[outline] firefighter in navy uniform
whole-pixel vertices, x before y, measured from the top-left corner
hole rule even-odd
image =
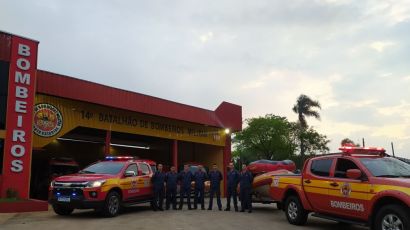
[[[166,185],[166,209],[168,210],[170,209],[170,205],[172,205],[172,209],[175,210],[177,209],[177,202],[176,197],[177,193],[178,173],[176,172],[176,168],[177,167],[173,166],[171,167],[171,171],[166,174],[166,179],[165,177]]]
[[[194,177],[190,170],[189,165],[184,165],[184,169],[183,171],[179,173],[180,187],[180,200],[179,209],[181,210],[183,206],[184,197],[185,195],[187,196],[187,200],[188,208],[190,211],[192,209],[190,201],[191,195],[191,182],[193,181]]]
[[[241,207],[241,211],[239,212],[243,212],[247,209],[250,214],[252,211],[252,204],[251,195],[252,189],[253,177],[251,173],[247,169],[246,164],[242,164],[242,170],[240,174],[240,189]]]
[[[197,209],[197,204],[200,203],[201,205],[201,209],[203,210],[205,209],[204,204],[204,200],[205,182],[207,179],[207,174],[204,170],[203,166],[199,164],[198,168],[199,168],[197,172],[195,172],[194,177],[195,184],[194,199],[194,209]]]
[[[222,210],[222,206],[220,196],[220,183],[222,180],[223,179],[222,174],[217,168],[217,164],[213,164],[213,169],[209,172],[210,188],[210,198],[208,210],[212,210],[213,202],[213,197],[215,193],[216,195],[217,202],[218,208],[221,212]]]
[[[152,207],[154,211],[158,210],[163,211],[164,188],[165,176],[166,176],[164,172],[162,171],[163,167],[161,163],[157,165],[157,170],[154,174],[151,179],[153,186],[153,192],[154,198],[152,202]]]
[[[228,166],[229,170],[227,174],[227,181],[228,179],[227,186],[227,203],[225,211],[230,211],[230,208],[231,196],[233,201],[235,211],[237,212],[238,211],[237,196],[237,187],[239,182],[240,176],[239,172],[234,168],[234,165],[231,161]]]

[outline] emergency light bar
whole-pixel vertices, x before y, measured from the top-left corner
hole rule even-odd
[[[386,150],[384,148],[378,147],[365,147],[347,146],[343,146],[338,149],[340,150],[345,154],[371,154],[380,155],[385,154]]]
[[[135,159],[134,157],[130,156],[107,156],[106,155],[105,160],[110,161],[116,161],[127,160],[131,160]]]

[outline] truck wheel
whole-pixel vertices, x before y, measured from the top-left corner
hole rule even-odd
[[[297,225],[304,225],[307,221],[308,216],[308,212],[304,209],[298,197],[294,196],[291,196],[286,199],[285,206],[285,212],[287,219],[290,224]]]
[[[118,215],[120,211],[121,205],[121,201],[120,196],[116,191],[112,191],[110,192],[109,192],[105,200],[104,206],[102,210],[102,212],[103,216],[108,217],[114,217]]]
[[[64,216],[66,215],[70,215],[73,211],[73,209],[64,207],[60,205],[56,204],[52,205],[53,209],[56,214]]]
[[[373,227],[374,230],[405,230],[410,229],[410,224],[409,215],[405,208],[399,205],[387,205],[383,207],[377,212]]]

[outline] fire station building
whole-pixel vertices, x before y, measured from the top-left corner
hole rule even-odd
[[[0,187],[0,197],[5,197],[11,192],[16,192],[21,199],[46,199],[44,189],[48,186],[52,174],[58,175],[59,171],[70,172],[63,168],[75,167],[82,168],[109,155],[124,155],[153,160],[166,166],[176,165],[178,169],[182,164],[195,162],[210,168],[215,162],[226,177],[226,167],[231,158],[231,133],[242,130],[242,107],[224,101],[213,111],[95,83],[37,69],[37,51],[39,42],[0,31]]]

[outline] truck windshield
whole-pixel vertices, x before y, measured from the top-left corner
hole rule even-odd
[[[115,162],[109,161],[111,162],[101,162],[97,163],[85,168],[78,173],[95,174],[108,174],[115,175],[119,173],[124,166],[126,164],[123,162]]]
[[[360,160],[367,169],[371,172],[373,176],[378,177],[410,177],[410,164],[408,164],[397,159],[390,157],[386,157],[382,158],[361,158]]]

